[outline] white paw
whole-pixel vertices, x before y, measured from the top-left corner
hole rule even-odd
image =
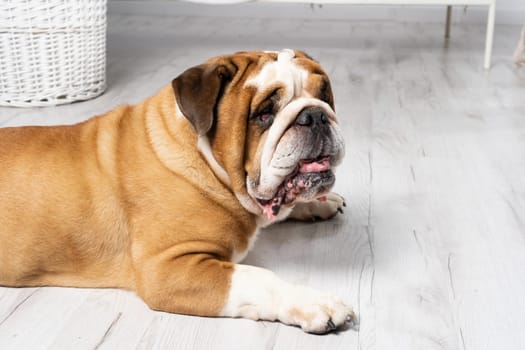
[[[295,293],[296,297],[284,305],[284,312],[280,317],[281,321],[288,324],[300,326],[306,332],[318,334],[322,334],[340,329],[345,325],[352,328],[357,327],[357,319],[353,310],[340,299],[336,297],[324,295],[308,288],[303,287]]]
[[[333,192],[329,192],[322,200],[315,200],[311,202],[303,203],[298,203],[294,208],[289,218],[300,220],[314,220],[318,219],[325,220],[334,217],[338,212],[343,214],[343,207],[346,205],[343,197]]]

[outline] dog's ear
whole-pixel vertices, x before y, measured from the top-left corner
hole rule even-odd
[[[214,63],[207,63],[188,69],[172,81],[172,84],[178,105],[184,115],[191,123],[199,136],[204,135],[212,129],[215,118],[216,111],[216,107],[223,93],[224,88],[233,78],[237,70],[236,66],[230,62],[225,61]]]

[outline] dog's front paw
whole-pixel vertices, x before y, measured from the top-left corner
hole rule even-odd
[[[305,331],[310,333],[321,334],[331,332],[347,326],[353,328],[357,327],[358,323],[356,316],[352,308],[344,303],[341,299],[331,296],[321,295],[314,291],[309,290],[301,290],[294,300],[290,300],[289,304],[285,306],[284,313],[280,319],[285,323],[299,326]]]
[[[311,202],[303,203],[298,203],[294,208],[292,212],[289,216],[289,218],[300,220],[315,220],[319,219],[324,220],[330,219],[339,213],[343,213],[343,207],[346,205],[343,197],[333,192],[329,192],[326,196]]]

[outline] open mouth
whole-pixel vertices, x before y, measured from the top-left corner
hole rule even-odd
[[[261,199],[257,198],[257,202],[269,220],[274,220],[278,214],[282,205],[291,203],[300,195],[307,195],[312,198],[320,196],[328,191],[335,181],[335,177],[331,169],[330,156],[322,156],[315,159],[309,159],[301,160],[294,171],[286,177],[271,199]]]

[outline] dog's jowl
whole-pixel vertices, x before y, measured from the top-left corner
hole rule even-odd
[[[334,109],[334,103],[329,79],[318,63],[300,51],[284,50],[280,52],[242,52],[216,57],[187,70],[152,97],[135,106],[123,106],[74,126],[0,128],[0,286],[36,286],[111,287],[133,290],[153,309],[182,314],[249,318],[256,320],[277,320],[316,333],[331,331],[356,320],[352,310],[340,299],[306,287],[285,282],[268,270],[239,264],[252,246],[260,228],[287,218],[307,220],[314,218],[328,219],[335,215],[343,204],[342,198],[330,191],[335,181],[334,170],[344,157],[344,145]]]

